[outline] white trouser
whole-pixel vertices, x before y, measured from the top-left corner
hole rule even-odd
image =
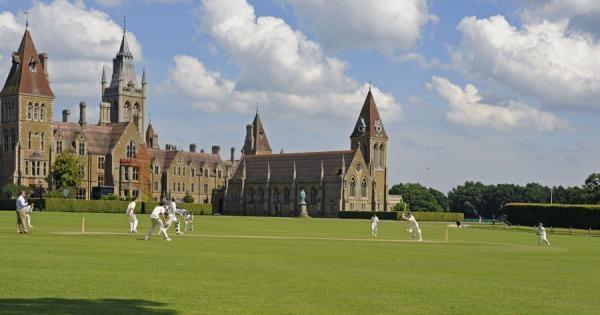
[[[176,216],[177,215],[171,214],[169,214],[167,218],[166,224],[165,228],[168,229],[174,221],[175,225],[175,229],[177,234],[180,234],[180,228],[179,221]]]
[[[188,230],[188,226],[191,225],[190,227],[190,231],[193,231],[193,216],[191,215],[187,215],[185,218],[185,229],[186,233]]]
[[[372,224],[371,227],[371,234],[376,236],[378,231],[378,225],[376,224]]]
[[[132,214],[128,215],[128,216],[130,224],[130,232],[137,232],[138,219],[136,218],[135,214]]]
[[[411,233],[411,238],[418,238],[419,242],[420,241],[422,240],[422,236],[420,228],[414,228],[412,227],[408,229],[408,232]]]
[[[164,239],[169,239],[169,237],[167,234],[167,232],[161,220],[160,219],[152,218],[151,219],[151,226],[146,236],[146,240],[147,238],[148,240],[153,233],[156,227],[158,227],[159,231],[159,234],[163,234]]]
[[[539,245],[541,245],[542,242],[544,242],[548,245],[550,245],[549,241],[547,239],[546,235],[539,235],[538,244]]]

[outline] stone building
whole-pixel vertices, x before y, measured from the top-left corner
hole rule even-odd
[[[273,154],[258,112],[251,124],[247,125],[243,154],[227,186],[224,210],[226,214],[241,215],[290,216],[298,214],[298,197],[300,190],[305,189],[309,215],[316,217],[335,217],[339,211],[353,210],[360,211],[388,211],[387,166],[387,144],[388,138],[370,89],[350,137],[350,149],[337,151],[289,153]]]
[[[20,46],[12,55],[12,65],[5,84],[0,94],[0,187],[10,183],[34,187],[44,190],[53,188],[52,166],[57,156],[68,151],[73,152],[79,159],[83,181],[77,192],[77,198],[83,199],[98,198],[100,194],[112,193],[122,196],[139,196],[142,188],[142,165],[149,165],[151,194],[154,199],[167,196],[182,198],[187,192],[199,203],[219,202],[218,196],[235,164],[233,153],[230,160],[221,161],[219,146],[214,146],[211,153],[177,151],[173,145],[161,150],[158,145],[158,137],[151,125],[145,128],[147,83],[144,69],[140,83],[137,79],[132,55],[127,42],[127,35],[124,31],[119,51],[113,61],[112,77],[109,86],[103,68],[101,80],[102,99],[99,106],[99,122],[90,124],[87,120],[87,106],[84,101],[79,104],[79,121],[70,122],[70,111],[62,110],[62,121],[53,121],[54,98],[47,72],[48,55],[44,53],[38,54],[29,30],[25,30]],[[144,149],[149,153],[146,161],[139,155]]]

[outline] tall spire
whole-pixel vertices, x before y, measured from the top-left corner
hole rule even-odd
[[[387,139],[388,137],[386,133],[376,104],[370,87],[354,129],[352,133],[351,138],[362,137],[378,137],[382,138]]]
[[[133,55],[130,49],[127,38],[127,32],[124,23],[123,30],[123,34],[119,50],[115,57],[113,60],[113,72],[111,81],[110,86],[112,88],[119,86],[119,83],[122,82],[126,85],[133,84],[134,86],[138,86],[137,78],[133,61]]]
[[[144,66],[142,76],[142,85],[146,85],[147,84],[146,75],[146,70]]]
[[[102,73],[101,84],[104,85],[107,83],[106,77],[105,68],[106,67],[102,66]]]

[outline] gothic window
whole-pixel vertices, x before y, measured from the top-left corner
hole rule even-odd
[[[177,175],[176,174],[176,167],[173,166],[173,176]]]
[[[124,106],[124,110],[123,117],[125,121],[129,121],[130,103],[128,102],[126,102]]]
[[[79,156],[84,156],[85,154],[85,143],[83,142],[79,142],[78,145],[78,150]]]
[[[25,175],[29,175],[29,161],[25,161]]]
[[[317,191],[314,187],[310,189],[309,194],[309,203],[314,204],[318,203],[317,202]]]
[[[139,179],[139,169],[136,167],[133,168],[133,173],[132,178],[135,182],[136,181]]]
[[[290,202],[290,193],[289,189],[285,188],[283,192],[283,203],[287,203],[286,204]]]
[[[181,173],[181,167],[180,166],[176,169],[178,169],[178,172],[177,172],[180,177]]]
[[[185,192],[186,191],[185,186],[185,182],[183,182],[182,185],[182,192]]]
[[[204,169],[204,176],[207,177],[208,177],[209,172],[208,168],[206,169]]]
[[[44,104],[42,104],[40,108],[40,116],[39,118],[41,122],[45,121],[46,113],[45,114],[46,109]]]
[[[127,146],[127,158],[135,158],[136,156],[136,147],[134,142],[132,141],[131,140]]]
[[[56,144],[56,153],[58,154],[62,154],[63,144],[62,140],[58,140]]]
[[[14,151],[16,146],[16,133],[14,129],[11,129],[11,150]]]
[[[373,166],[377,168],[379,167],[379,148],[377,144],[375,144],[372,151],[373,153],[371,157],[371,161],[372,165]]]
[[[280,193],[278,189],[276,187],[273,192],[273,203],[278,204],[280,201]]]
[[[43,151],[45,147],[45,133],[42,132],[40,136],[40,149]]]
[[[28,134],[28,149],[31,150],[32,148],[32,134],[31,130]]]
[[[173,189],[171,190],[176,191],[176,184],[177,183],[173,182]]]
[[[41,162],[39,161],[37,161],[36,164],[36,175],[39,176],[40,176],[41,172],[40,171]]]
[[[382,143],[379,148],[380,150],[379,156],[379,160],[380,168],[385,168],[385,153],[384,146]]]
[[[355,178],[352,178],[350,182],[350,193],[349,191],[350,197],[355,197],[356,195],[356,182]]]
[[[204,188],[203,186],[204,190],[204,194],[208,194],[208,184],[204,184]]]
[[[153,189],[154,191],[158,191],[159,190],[158,185],[158,181],[154,181],[153,184]]]
[[[104,169],[105,167],[105,157],[103,156],[99,156],[98,159],[98,169]]]
[[[33,120],[37,121],[39,118],[39,114],[38,116],[39,110],[39,106],[37,103],[34,105]]]
[[[9,136],[7,130],[3,130],[3,136],[4,146],[4,150],[6,153],[9,149]]]
[[[255,200],[255,194],[253,189],[249,189],[248,192],[248,202],[249,204],[253,204]]]
[[[177,184],[177,191],[180,192],[181,190],[181,184],[179,181]]]
[[[257,192],[257,197],[258,203],[264,203],[264,191],[261,189],[260,188]]]
[[[191,183],[191,192],[194,193],[195,191],[195,183]]]
[[[195,177],[195,168],[191,168],[191,177]]]
[[[158,165],[154,165],[154,174],[157,175],[159,174],[159,167]]]
[[[216,176],[219,178],[223,177],[222,176],[222,171],[219,169],[217,172],[218,175]]]
[[[27,107],[27,120],[32,120],[32,115],[33,107],[32,103],[29,103]]]
[[[183,176],[186,176],[186,168],[184,165],[183,170]]]
[[[360,191],[362,199],[367,197],[367,181],[364,177],[361,183],[361,189]]]
[[[47,176],[47,162],[44,161],[43,164],[43,176]]]

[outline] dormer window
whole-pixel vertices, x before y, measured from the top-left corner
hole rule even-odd
[[[31,58],[28,64],[29,66],[30,71],[32,72],[36,72],[36,61],[35,57],[31,57]]]

